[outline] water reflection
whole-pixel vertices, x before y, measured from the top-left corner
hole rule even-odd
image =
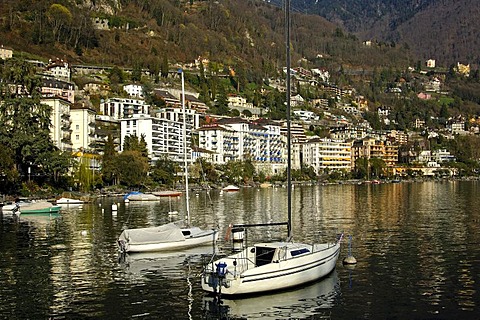
[[[338,299],[341,293],[339,280],[336,270],[323,279],[310,285],[283,292],[260,296],[235,299],[222,298],[220,299],[210,296],[204,296],[203,301],[206,317],[212,319],[244,318],[251,319],[305,319],[314,316],[318,318],[326,316],[330,313],[328,310],[334,306]]]
[[[305,307],[310,318],[355,319],[386,318],[448,319],[452,318],[475,319],[480,301],[478,286],[480,282],[480,196],[480,182],[437,182],[364,185],[296,186],[293,192],[294,239],[298,241],[312,241],[332,236],[341,231],[353,236],[352,252],[359,263],[350,271],[339,263],[336,270],[337,282],[332,294],[318,287],[285,293],[289,302],[284,304],[281,299],[272,304],[260,297],[225,302],[231,317],[300,317],[299,310]],[[15,216],[2,214],[0,222],[0,290],[0,318],[23,319],[70,318],[89,318],[200,319],[206,317],[206,304],[199,277],[202,267],[202,255],[180,253],[165,257],[131,256],[123,263],[119,263],[116,240],[123,227],[139,227],[163,224],[170,221],[168,210],[185,211],[185,201],[181,198],[142,203],[123,203],[121,198],[104,198],[96,203],[62,209],[60,216]],[[217,250],[226,253],[231,244],[223,239],[230,223],[259,223],[286,221],[286,188],[246,188],[237,193],[221,195],[217,192],[201,192],[190,199],[192,223],[203,228],[218,226],[221,235]],[[286,230],[281,227],[277,230],[258,229],[249,233],[250,240],[285,238]],[[346,241],[339,261],[347,255]],[[120,204],[116,213],[110,208],[113,203]],[[250,314],[245,302],[257,309]]]

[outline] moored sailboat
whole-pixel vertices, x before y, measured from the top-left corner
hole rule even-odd
[[[242,230],[249,227],[287,225],[288,233],[287,240],[282,242],[257,243],[252,246],[248,246],[239,252],[220,259],[213,259],[207,265],[201,277],[202,290],[212,293],[226,295],[234,295],[257,294],[294,287],[323,278],[334,270],[340,253],[340,246],[343,235],[339,236],[336,240],[330,243],[313,244],[297,243],[293,241],[291,217],[291,198],[292,186],[291,182],[290,99],[290,47],[289,43],[290,35],[290,1],[286,0],[286,22],[287,74],[286,79],[287,95],[287,194],[288,222],[257,225],[238,225],[233,227]]]
[[[178,71],[181,72],[182,86],[183,133],[185,190],[186,208],[186,223],[184,227],[180,226],[176,223],[169,223],[161,226],[123,230],[117,241],[120,251],[125,253],[130,252],[143,252],[164,251],[182,249],[205,245],[214,243],[218,237],[218,233],[216,229],[203,230],[198,227],[191,226],[190,216],[189,201],[188,170],[186,135],[186,118],[185,105],[184,82],[184,76],[183,71]]]

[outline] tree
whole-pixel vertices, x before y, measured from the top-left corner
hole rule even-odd
[[[13,154],[13,150],[7,146],[4,145],[0,150],[0,193],[5,194],[12,190],[16,189],[15,184],[19,177],[18,172],[15,165]]]
[[[128,187],[140,187],[144,185],[146,181],[149,168],[148,160],[138,151],[127,150],[121,153],[116,157],[116,164],[118,168],[120,168],[118,173],[120,182]]]
[[[368,159],[364,157],[360,157],[355,160],[355,176],[357,179],[361,179],[368,178],[369,164]]]
[[[379,178],[384,174],[384,170],[386,167],[385,161],[384,160],[380,158],[374,157],[369,160],[369,162],[371,169],[372,174],[377,178]]]
[[[71,12],[67,8],[60,4],[55,3],[50,6],[46,14],[49,21],[53,28],[53,34],[57,41],[59,41],[60,35],[60,30],[65,26],[71,23],[73,19]]]
[[[152,178],[152,180],[160,184],[167,185],[174,185],[177,180],[177,174],[180,170],[179,165],[175,162],[169,159],[165,156],[158,159],[152,169],[150,177]]]
[[[0,77],[0,118],[0,145],[9,150],[19,175],[25,180],[29,168],[48,177],[52,177],[52,182],[58,182],[59,177],[66,172],[69,162],[54,145],[50,137],[50,118],[51,108],[40,103],[40,96],[39,89],[40,80],[35,74],[35,68],[27,62],[15,59],[10,59],[5,64]]]
[[[115,177],[118,173],[116,166],[116,160],[117,154],[114,143],[113,138],[111,134],[109,134],[106,142],[104,146],[102,161],[102,166],[101,170],[102,176],[103,181],[109,184],[115,183]]]

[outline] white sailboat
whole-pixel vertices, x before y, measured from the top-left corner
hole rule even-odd
[[[190,216],[189,201],[188,170],[187,154],[186,131],[186,114],[185,110],[184,77],[183,70],[180,69],[182,85],[183,134],[184,164],[184,168],[186,195],[186,225],[182,228],[176,223],[169,223],[161,226],[123,230],[117,241],[119,250],[124,253],[165,251],[182,249],[195,247],[214,243],[218,238],[218,233],[216,229],[203,230],[198,227],[191,226]]]
[[[281,242],[259,243],[248,246],[241,251],[220,259],[213,260],[206,266],[201,278],[202,289],[211,293],[225,295],[235,295],[258,294],[278,290],[282,290],[318,280],[330,274],[335,268],[339,256],[342,234],[333,242],[329,243],[313,244],[297,243],[292,241],[291,210],[291,194],[292,190],[291,179],[290,108],[290,47],[289,43],[290,35],[290,0],[286,0],[286,25],[287,71],[287,151],[288,163],[287,167],[288,223],[253,225],[239,225],[233,227],[242,228],[257,226],[277,225],[286,224],[288,231],[287,241]]]

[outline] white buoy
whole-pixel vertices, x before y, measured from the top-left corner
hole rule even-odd
[[[128,198],[124,200],[125,203],[129,203],[130,201]]]
[[[82,230],[81,233],[82,236],[87,236],[87,234],[88,234],[86,230]]]
[[[114,203],[113,205],[112,203],[112,211],[117,211],[118,207],[118,205]]]

